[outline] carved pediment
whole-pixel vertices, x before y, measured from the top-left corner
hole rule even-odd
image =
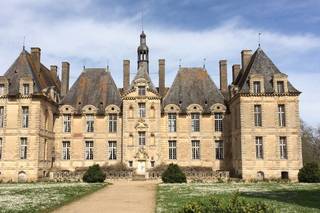
[[[135,124],[135,129],[141,131],[146,131],[148,128],[148,126],[143,119],[140,119],[136,125]]]
[[[136,152],[135,159],[139,160],[137,161],[141,160],[139,161],[144,161],[148,159],[149,157],[145,149],[144,148],[140,148],[137,153]]]

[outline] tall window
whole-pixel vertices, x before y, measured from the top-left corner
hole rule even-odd
[[[176,142],[175,140],[170,140],[168,141],[169,149],[169,160],[176,160],[177,158]]]
[[[216,159],[221,160],[224,158],[224,150],[223,141],[221,140],[216,140],[215,143],[215,147]]]
[[[139,146],[144,146],[146,143],[145,132],[138,132],[139,136]]]
[[[109,160],[116,160],[117,158],[117,142],[115,141],[109,141],[108,144],[109,150],[108,148],[109,156]]]
[[[89,132],[94,132],[94,116],[90,114],[88,115],[86,115],[86,131]]]
[[[261,85],[260,81],[254,81],[253,84],[253,92],[256,93],[261,93]]]
[[[5,95],[5,85],[4,84],[0,84],[0,96]]]
[[[222,132],[223,128],[222,118],[223,119],[222,113],[216,113],[214,114],[215,120],[215,131],[218,132]]]
[[[30,91],[29,84],[23,84],[23,95],[29,95]]]
[[[146,94],[146,90],[145,86],[138,86],[138,95],[141,96],[145,96]]]
[[[117,132],[117,114],[109,114],[109,132],[113,133],[116,132]]]
[[[4,126],[4,107],[2,106],[0,106],[0,128],[3,128]]]
[[[0,140],[0,160],[2,159],[2,155],[3,145],[3,141],[1,137]]]
[[[280,127],[284,127],[286,126],[285,109],[285,105],[278,105],[278,115],[279,125]]]
[[[70,160],[70,141],[63,141],[62,144],[62,159],[65,160]]]
[[[192,132],[199,132],[200,130],[200,113],[191,113],[192,125],[191,124]]]
[[[263,142],[262,137],[256,137],[256,158],[259,159],[263,159]]]
[[[200,159],[200,141],[198,140],[194,140],[190,141],[192,142],[192,159]]]
[[[284,81],[277,81],[277,92],[280,93],[284,93]]]
[[[169,113],[168,116],[168,128],[169,132],[176,132],[176,113]]]
[[[286,137],[280,137],[279,141],[280,145],[280,158],[283,159],[287,159],[288,155],[287,157],[287,141]]]
[[[254,105],[254,118],[255,126],[260,126],[261,128],[262,124],[262,118],[261,105]]]
[[[93,160],[93,153],[94,149],[93,151],[94,146],[93,141],[85,141],[85,159],[88,160]]]
[[[27,159],[27,138],[23,138],[25,137],[21,138],[20,139],[20,159]]]
[[[71,115],[64,115],[63,118],[63,130],[65,133],[70,132],[71,132]]]
[[[24,128],[28,128],[29,124],[29,107],[24,106],[23,108],[22,106],[22,127]]]
[[[142,118],[144,118],[146,114],[145,103],[140,103],[138,104],[139,108],[139,112],[137,113],[139,113],[139,117]]]

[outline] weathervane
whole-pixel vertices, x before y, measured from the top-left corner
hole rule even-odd
[[[182,59],[180,57],[179,62],[179,68],[181,68],[181,63]]]
[[[203,61],[203,69],[205,69],[206,65],[206,58],[204,58]]]
[[[260,49],[261,45],[261,34],[263,33],[259,32],[258,35],[258,46]]]
[[[105,71],[109,72],[109,59],[107,59],[107,70]]]
[[[23,39],[23,50],[25,50],[25,44],[26,36],[24,36]]]

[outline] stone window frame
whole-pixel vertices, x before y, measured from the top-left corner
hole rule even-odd
[[[167,131],[170,133],[176,133],[178,128],[178,121],[179,115],[181,112],[181,111],[180,107],[174,104],[169,104],[164,107],[164,113],[166,117],[166,121]],[[169,122],[169,114],[174,114],[176,115],[175,126],[175,131],[170,131]]]
[[[275,74],[274,74],[272,78],[273,88],[274,92],[280,94],[282,94],[277,91],[278,90],[277,85],[278,82],[281,81],[283,82],[284,86],[284,93],[287,93],[288,91],[288,76],[285,74],[281,73],[277,73]]]
[[[261,90],[259,94],[264,93],[265,91],[264,83],[264,79],[263,75],[259,74],[254,74],[250,75],[249,79],[249,83],[250,93],[254,94],[258,94],[254,92],[254,82],[260,82],[260,90]]]
[[[69,140],[62,140],[61,145],[62,143],[62,147],[61,160],[66,161],[71,160],[71,141]],[[66,160],[65,157],[65,150],[68,150],[66,157]],[[64,144],[69,144],[69,146],[64,147]]]
[[[0,137],[0,161],[3,160],[4,152],[4,138],[6,137]]]
[[[217,104],[213,104],[210,108],[212,120],[213,129],[212,127],[213,132],[223,132],[224,125],[223,121],[225,116],[226,110],[226,106],[220,103],[215,103]],[[222,117],[222,131],[216,131],[216,119],[215,115],[218,113],[221,113]]]
[[[26,97],[32,95],[34,92],[34,83],[32,79],[33,78],[26,77],[25,78],[21,78],[19,82],[19,92],[21,96]],[[29,85],[29,92],[28,94],[24,94],[24,87],[25,85]]]
[[[277,104],[276,112],[277,116],[275,120],[277,121],[277,126],[281,128],[286,128],[287,126],[287,105],[284,103],[281,102]],[[283,106],[284,111],[282,112],[278,111],[280,110],[280,106]],[[280,116],[283,116],[283,118],[281,121]]]
[[[286,136],[279,136],[279,155],[281,160],[288,160],[288,137]],[[283,139],[285,140],[282,140]]]
[[[192,154],[191,159],[194,160],[201,160],[201,141],[199,140],[191,140],[191,156]],[[198,144],[198,146],[195,145]]]
[[[255,136],[254,138],[255,142],[255,146],[256,160],[263,160],[264,158],[264,146],[263,137],[261,136]]]
[[[118,156],[117,154],[118,150],[118,144],[116,140],[109,140],[107,141],[108,149],[108,158],[106,159],[111,160],[117,160]],[[109,145],[114,144],[111,146]],[[115,147],[114,145],[115,143]]]
[[[9,83],[7,78],[3,76],[0,76],[0,85],[1,83],[4,87],[2,88],[4,89],[3,94],[0,94],[0,96],[4,96],[8,95],[9,91]]]
[[[177,140],[168,140],[168,159],[172,161],[178,160],[177,159]]]
[[[25,129],[29,128],[30,126],[30,117],[31,119],[30,112],[30,106],[26,105],[22,105],[20,111],[21,109],[21,127]],[[27,113],[25,113],[24,109],[27,109]]]
[[[91,134],[95,132],[96,128],[95,129],[96,124],[96,120],[97,108],[95,106],[91,105],[85,105],[82,109],[82,121],[84,121],[83,124],[83,128],[85,133]],[[93,116],[93,127],[92,125],[93,131],[87,131],[88,129],[88,125],[87,127],[88,121],[89,116]]]
[[[27,160],[28,158],[28,137],[19,137],[19,159],[22,160]],[[25,142],[24,144],[21,142]]]
[[[219,139],[221,140],[216,140],[214,141],[215,143],[214,142],[215,146],[215,160],[224,160],[224,140],[223,140]],[[218,147],[217,145],[218,143]]]
[[[64,105],[59,108],[59,112],[62,118],[62,133],[69,134],[71,134],[73,130],[72,126],[73,120],[73,116],[75,112],[75,109],[70,105]],[[64,123],[64,116],[68,116],[66,115],[70,115],[70,131],[68,132],[66,132],[64,126],[65,128]]]
[[[92,139],[85,139],[84,142],[84,160],[88,161],[96,159],[94,158],[95,154],[94,152],[95,152],[94,146],[95,148],[95,141]],[[92,142],[92,146],[87,146],[87,141],[89,145],[89,142]],[[87,150],[89,155],[88,159],[87,157]],[[92,159],[91,157],[92,154]]]
[[[138,78],[140,79],[136,79],[134,82],[134,87],[135,93],[137,97],[145,98],[148,94],[148,90],[150,90],[149,86],[149,82],[146,79],[142,78]],[[139,87],[144,87],[145,89],[145,95],[140,95],[139,92]]]
[[[119,124],[118,126],[119,120],[120,109],[117,105],[111,104],[112,105],[108,105],[105,109],[105,111],[106,117],[105,115],[107,127],[107,131],[112,134],[118,132],[118,130]],[[115,131],[110,131],[110,116],[112,115],[116,115],[116,126]]]
[[[189,118],[190,122],[190,124],[191,132],[195,133],[197,132],[201,132],[201,122],[202,114],[204,110],[203,111],[203,107],[198,104],[190,104],[187,108],[187,114]],[[194,131],[194,125],[193,121],[194,122],[192,118],[194,114],[199,114],[199,120],[198,127],[199,125],[198,131]]]
[[[4,105],[0,105],[0,129],[5,128],[6,126],[6,106]]]
[[[139,101],[138,103],[137,101],[137,106],[138,112],[137,110],[137,115],[139,119],[145,119],[147,115],[147,103],[144,101]],[[144,111],[140,109],[143,109],[139,107],[142,106],[144,105]]]

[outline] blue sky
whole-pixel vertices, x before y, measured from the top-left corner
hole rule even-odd
[[[320,0],[244,0],[240,1],[196,0],[84,0],[12,0],[0,2],[0,69],[3,74],[13,62],[21,50],[24,36],[26,36],[26,47],[37,46],[42,47],[42,62],[46,65],[56,64],[60,67],[61,61],[68,60],[71,64],[71,84],[80,75],[83,66],[90,67],[105,67],[109,63],[112,74],[118,86],[122,87],[122,59],[131,59],[132,78],[136,70],[136,50],[141,29],[141,11],[144,11],[144,29],[147,35],[147,40],[150,50],[150,66],[153,80],[157,85],[157,62],[159,58],[166,58],[166,85],[170,86],[176,74],[180,57],[184,66],[202,66],[206,57],[206,68],[216,83],[219,84],[218,73],[218,60],[227,58],[229,67],[229,81],[231,81],[231,65],[240,62],[240,53],[242,49],[257,49],[258,33],[262,33],[261,46],[283,73],[289,74],[289,79],[297,88],[303,92],[301,96],[301,115],[304,120],[313,125],[320,124],[319,110],[320,106],[320,83]]]

